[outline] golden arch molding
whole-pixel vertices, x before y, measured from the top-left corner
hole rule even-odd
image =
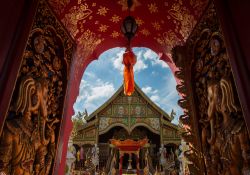
[[[115,127],[119,126],[123,128],[130,134],[131,134],[134,129],[139,126],[142,126],[148,129],[152,132],[159,135],[160,134],[160,130],[155,130],[151,127],[148,125],[144,123],[138,123],[134,125],[131,127],[130,128],[125,125],[121,123],[115,123],[117,124],[112,124],[110,125],[106,128],[100,131],[99,129],[99,135],[105,134],[106,133],[111,129]]]

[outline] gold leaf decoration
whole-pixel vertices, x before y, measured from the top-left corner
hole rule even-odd
[[[73,6],[65,16],[66,17],[62,19],[63,24],[68,28],[71,35],[71,36],[75,37],[79,31],[77,25],[79,21],[84,20],[92,14],[92,10],[89,9],[87,4],[85,3],[86,4],[82,4],[79,6]]]
[[[107,13],[109,9],[105,7],[101,6],[100,7],[98,10],[97,14],[101,15],[102,16],[106,16],[106,12]]]
[[[144,21],[138,17],[135,19],[138,26],[142,26],[140,25],[144,24]]]
[[[194,28],[196,21],[193,15],[191,15],[190,11],[185,8],[179,3],[175,3],[175,5],[174,3],[169,11],[168,11],[171,17],[175,19],[174,21],[172,22],[178,23],[175,21],[176,19],[179,23],[180,21],[181,26],[179,31],[183,38],[186,40],[190,33],[192,28]]]
[[[145,36],[151,35],[150,34],[149,30],[148,30],[144,28],[145,29],[143,29],[139,32],[141,33]]]
[[[160,26],[159,22],[153,22],[152,25],[154,29],[158,31],[159,30],[161,30],[161,24]]]
[[[150,12],[151,13],[157,13],[158,12],[158,8],[155,3],[152,3],[148,5],[148,9]]]
[[[180,40],[172,30],[170,30],[170,31],[162,33],[163,34],[159,34],[159,36],[155,38],[154,39],[164,48],[166,53],[170,53],[170,52],[173,47],[174,46],[178,45],[182,42]]]
[[[118,23],[121,19],[121,17],[115,14],[111,17],[110,21],[112,21],[114,23]]]
[[[98,31],[102,32],[106,32],[109,26],[101,24],[98,30]]]
[[[111,35],[112,38],[116,38],[121,34],[119,32],[115,31],[113,31]]]
[[[76,79],[79,73],[80,69],[84,64],[85,59],[87,59],[93,52],[96,47],[103,42],[104,39],[99,37],[93,32],[88,29],[86,30],[85,30],[81,36],[82,37],[79,37],[77,41],[78,43],[77,54],[77,59],[75,62],[75,69],[76,71],[75,76],[74,78]]]

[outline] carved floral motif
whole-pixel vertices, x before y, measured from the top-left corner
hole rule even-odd
[[[99,129],[100,131],[103,130],[109,126],[109,118],[102,117],[101,119],[100,117]]]
[[[149,125],[154,129],[157,131],[159,131],[160,127],[160,123],[159,118],[150,118],[149,120],[150,124]]]

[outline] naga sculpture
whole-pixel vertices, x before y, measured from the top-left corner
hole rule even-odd
[[[208,174],[213,175],[242,175],[250,174],[250,150],[249,139],[246,127],[242,115],[239,111],[239,108],[236,106],[235,99],[230,79],[228,78],[223,78],[219,81],[213,81],[209,82],[207,87],[208,95],[208,99],[207,120],[202,122],[204,125],[202,131],[202,141],[204,152],[206,167],[207,165]]]
[[[48,122],[47,112],[48,84],[45,79],[34,79],[30,76],[26,76],[21,81],[16,102],[13,107],[14,114],[12,118],[6,121],[3,132],[0,139],[0,172],[11,175],[45,175],[49,174],[52,162],[55,152],[55,144],[54,123],[59,121],[56,119],[52,119]],[[46,124],[46,131],[44,126],[41,126]]]

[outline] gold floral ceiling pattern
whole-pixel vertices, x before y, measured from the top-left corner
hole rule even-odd
[[[95,59],[105,50],[115,47],[124,47],[127,43],[120,29],[123,19],[128,15],[127,6],[127,0],[67,0],[49,0],[49,3],[56,14],[65,26],[78,45],[77,55],[80,65],[83,59]],[[134,0],[131,10],[131,15],[134,16],[139,27],[136,35],[132,42],[132,46],[147,47],[153,49],[156,53],[161,53],[166,61],[171,62],[171,60],[167,56],[171,49],[176,45],[185,42],[208,3],[209,0]]]

